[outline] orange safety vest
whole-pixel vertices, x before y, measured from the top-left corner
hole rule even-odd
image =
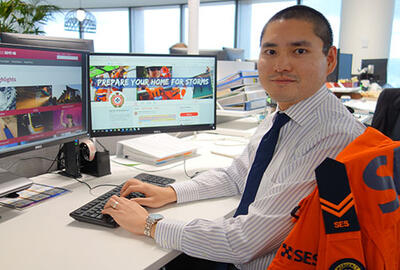
[[[392,140],[370,126],[366,131],[352,142],[337,156],[335,160],[327,158],[316,170],[317,186],[314,191],[300,202],[296,224],[278,250],[274,259],[267,270],[337,270],[353,269],[360,270],[400,270],[400,204],[399,200],[400,188],[400,142]]]

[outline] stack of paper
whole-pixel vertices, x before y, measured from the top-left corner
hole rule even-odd
[[[221,79],[217,82],[217,88],[218,90],[222,90],[228,88],[233,88],[238,86],[249,85],[257,84],[258,82],[258,71],[256,70],[241,70],[237,72],[236,72]]]
[[[265,91],[258,82],[258,70],[242,70],[227,76],[218,81],[217,88],[217,103],[225,110],[238,110],[247,111],[265,107],[267,104],[267,95]]]
[[[124,158],[153,165],[159,165],[172,162],[177,161],[194,156],[197,149],[191,143],[164,133],[154,134],[131,139],[120,141],[117,143],[116,156],[120,158]]]

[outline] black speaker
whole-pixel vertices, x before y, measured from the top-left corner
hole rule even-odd
[[[87,160],[81,156],[81,165],[80,170],[83,174],[84,173],[98,177],[106,175],[111,174],[110,167],[110,162],[109,151],[104,151],[100,152],[96,152],[94,158],[91,162]]]

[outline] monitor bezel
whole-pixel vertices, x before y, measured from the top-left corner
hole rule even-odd
[[[73,38],[59,37],[39,35],[29,34],[16,33],[0,32],[0,43],[9,44],[16,44],[28,46],[42,47],[47,48],[63,49],[81,51],[94,52],[94,41],[91,39],[85,39]]]
[[[90,137],[101,137],[122,136],[126,136],[161,133],[188,132],[211,130],[215,130],[217,122],[216,106],[216,102],[217,64],[217,57],[214,55],[187,55],[165,54],[136,53],[88,53],[87,70],[89,75],[90,68],[90,56],[125,56],[133,57],[137,56],[144,57],[165,57],[194,58],[214,58],[214,98],[213,98],[214,123],[206,124],[187,125],[167,126],[140,128],[140,130],[132,131],[124,131],[94,132],[92,128],[92,116],[91,105],[92,105],[91,98],[90,77],[88,74],[87,84],[88,102],[88,124]]]
[[[377,83],[382,86],[383,86],[387,83],[388,73],[388,58],[363,58],[365,59],[361,59],[361,69],[362,69],[369,66],[367,65],[374,65],[374,72],[373,74],[369,74],[367,75],[379,76],[379,79],[374,78]]]
[[[82,125],[84,130],[80,133],[76,133],[57,138],[53,140],[45,142],[42,141],[32,142],[26,145],[20,145],[16,148],[5,148],[5,152],[0,152],[0,158],[3,158],[9,156],[32,151],[56,145],[59,145],[79,139],[85,138],[89,137],[88,126],[88,103],[87,99],[88,95],[87,86],[87,74],[88,51],[80,50],[75,50],[60,48],[47,47],[35,46],[31,46],[16,44],[4,43],[0,43],[0,48],[4,47],[20,49],[37,50],[77,53],[82,55],[82,111]]]

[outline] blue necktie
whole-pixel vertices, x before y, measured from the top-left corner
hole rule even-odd
[[[272,158],[279,135],[279,132],[282,126],[286,124],[290,119],[290,117],[283,113],[278,113],[273,124],[271,128],[263,137],[258,147],[255,158],[249,173],[243,195],[239,205],[233,217],[240,215],[246,215],[248,212],[248,207],[254,200],[260,184],[262,177]]]

